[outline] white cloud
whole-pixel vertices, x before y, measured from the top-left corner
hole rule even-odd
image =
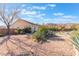
[[[21,11],[21,15],[35,15],[36,13],[36,11],[29,11],[25,9],[22,9]]]
[[[44,10],[46,9],[46,6],[33,6],[32,9]]]
[[[76,19],[78,17],[76,16],[70,15],[66,15],[63,13],[53,13],[54,16],[58,16],[60,18],[72,19]]]
[[[50,19],[44,19],[44,23],[46,24],[47,23],[72,23],[76,22],[75,19],[70,19],[58,18],[52,18],[54,19],[48,18]]]
[[[51,8],[56,7],[56,4],[47,4],[49,5],[41,6],[28,6],[27,9],[32,10],[45,10],[49,7],[53,7]]]
[[[22,9],[21,14],[23,16],[27,16],[32,18],[36,18],[43,19],[43,16],[47,15],[46,14],[38,12],[39,11],[34,11],[30,10]]]
[[[57,16],[63,16],[65,14],[63,13],[55,13],[52,15]]]
[[[30,10],[22,9],[21,14],[22,19],[26,19],[31,22],[42,24],[44,22],[43,19],[44,21],[44,16],[47,14],[39,12],[38,11]]]
[[[60,18],[56,18],[54,19],[53,19],[55,23],[74,23],[75,22],[76,23],[75,19],[70,19]]]
[[[45,18],[44,17],[43,18],[44,14],[39,13],[41,14],[35,13],[37,14],[26,15],[32,18],[36,18],[41,20],[42,21],[41,19]]]
[[[35,15],[37,13],[34,11],[26,11],[22,13],[25,15]]]
[[[48,7],[46,6],[28,6],[27,9],[30,10],[44,10]]]
[[[72,19],[77,18],[77,16],[67,15],[65,15],[62,17]]]
[[[49,7],[56,7],[56,4],[48,4]]]
[[[73,22],[77,23],[78,19],[78,17],[76,16],[70,15],[66,15],[63,13],[54,13],[53,15],[58,17],[54,18],[44,19],[45,23],[75,23]]]

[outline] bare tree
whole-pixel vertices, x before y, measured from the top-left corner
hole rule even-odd
[[[14,9],[10,11],[8,10],[8,12],[6,12],[6,5],[4,3],[1,9],[0,9],[0,19],[6,25],[6,28],[7,28],[7,35],[9,35],[10,34],[10,27],[11,27],[11,25],[14,23],[17,17],[17,15],[19,13],[19,9]],[[9,12],[9,13],[8,13]]]
[[[7,40],[11,39],[10,38],[10,28],[12,24],[14,24],[17,18],[18,14],[20,10],[15,8],[16,9],[8,10],[8,12],[6,12],[6,8],[7,10],[6,5],[7,4],[3,4],[1,8],[0,6],[0,21],[1,21],[6,25],[7,31],[7,35],[8,35],[6,39],[2,40],[5,42],[6,42],[6,46],[8,51],[8,54],[11,54],[9,47],[7,44]]]

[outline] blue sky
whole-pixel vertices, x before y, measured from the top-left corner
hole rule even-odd
[[[20,14],[19,12],[19,17],[30,22],[37,23],[38,24],[53,23],[79,23],[79,4],[77,3],[19,3],[17,4],[6,4],[6,9],[9,13],[12,9],[16,8],[21,10]],[[3,4],[0,4],[0,8],[1,6]],[[2,24],[1,21],[0,24]]]

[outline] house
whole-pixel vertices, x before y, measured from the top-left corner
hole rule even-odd
[[[36,24],[30,22],[22,19],[18,19],[18,20],[16,20],[16,22],[10,27],[10,33],[14,33],[16,29],[23,29],[28,27],[31,27],[31,29],[33,33],[34,31],[36,31],[40,25]],[[7,28],[2,26],[0,27],[0,33],[6,33],[7,32]],[[1,28],[2,27],[2,28]]]
[[[22,19],[18,19],[11,27],[13,29],[23,29],[27,27],[31,27],[32,29],[32,31],[37,30],[40,25],[36,24],[33,23]]]

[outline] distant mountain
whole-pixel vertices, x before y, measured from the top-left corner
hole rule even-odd
[[[48,23],[43,25],[48,26],[55,26],[59,25],[61,26],[64,25],[62,26],[70,25],[68,26],[75,25],[79,25],[79,24],[74,23],[70,23],[62,24],[58,24]]]
[[[74,23],[70,23],[62,24],[58,24],[46,23],[48,24],[44,24],[44,26],[49,27],[54,27],[52,26],[61,27],[65,27],[65,29],[69,29],[74,28],[79,29],[79,24]]]

